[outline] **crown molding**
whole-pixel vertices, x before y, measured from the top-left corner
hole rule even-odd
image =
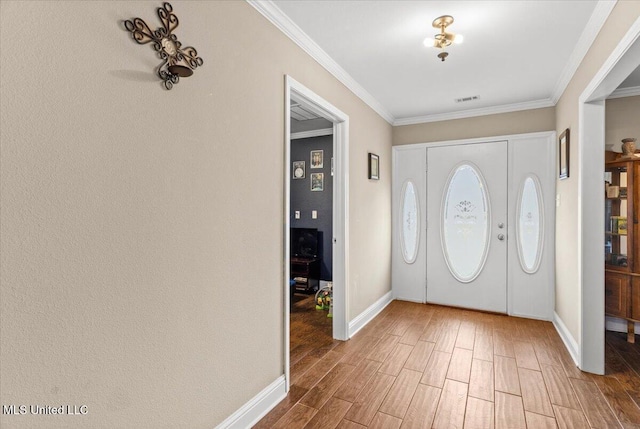
[[[614,91],[606,98],[609,99],[623,98],[625,97],[640,96],[640,86],[636,86],[638,87],[619,88]]]
[[[556,104],[550,99],[542,99],[533,101],[481,108],[455,112],[436,114],[398,119],[393,122],[393,126],[411,125],[416,124],[468,118],[482,116],[505,113],[542,108],[552,107]]]
[[[274,25],[352,92],[390,124],[396,126],[433,122],[528,110],[555,106],[562,95],[617,2],[617,0],[599,0],[569,59],[549,99],[454,112],[429,115],[396,119],[390,112],[356,81],[296,24],[270,0],[245,0]],[[616,98],[615,95],[609,98]]]
[[[333,128],[327,128],[325,129],[320,129],[294,133],[290,134],[290,139],[293,140],[307,138],[323,136],[332,135],[333,133]]]
[[[618,0],[599,0],[572,53],[561,75],[556,84],[552,94],[551,99],[555,105],[563,94],[578,68],[616,4]]]
[[[390,124],[393,124],[395,118],[368,92],[298,26],[270,0],[246,0],[247,2],[279,29],[288,37],[358,97]]]

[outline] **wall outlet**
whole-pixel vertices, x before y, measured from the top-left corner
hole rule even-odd
[[[301,218],[301,214],[300,211],[295,211],[294,215],[295,219],[299,219]]]
[[[317,219],[318,215],[317,214],[317,210],[313,210],[312,213],[312,219]]]

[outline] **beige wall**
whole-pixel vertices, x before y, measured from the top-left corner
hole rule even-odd
[[[561,133],[564,129],[569,128],[571,133],[570,156],[570,178],[557,182],[557,191],[561,199],[561,204],[556,211],[556,311],[576,341],[580,341],[580,294],[578,260],[578,210],[578,184],[580,172],[578,166],[579,150],[589,150],[589,148],[580,148],[578,128],[578,101],[581,94],[633,23],[640,15],[640,1],[619,1],[616,5],[556,106],[556,120],[557,132]]]
[[[617,152],[622,152],[621,147],[621,140],[625,138],[632,137],[640,139],[640,96],[629,97],[606,100],[605,113],[606,118],[605,137],[605,145],[613,145],[613,150]]]
[[[159,1],[42,1],[16,2],[3,0],[0,7],[1,73],[1,298],[0,403],[5,404],[87,404],[90,413],[84,417],[0,416],[1,427],[130,428],[213,428],[283,373],[284,74],[289,74],[350,116],[350,320],[390,290],[390,189],[391,127],[245,2],[171,1],[181,24],[176,33],[183,44],[196,46],[205,64],[168,92],[152,72],[159,63],[150,45],[135,44],[120,22],[140,15],[155,29],[159,24],[155,11]],[[377,182],[366,180],[368,151],[380,154],[382,178]]]
[[[550,131],[555,129],[555,107],[537,109],[477,117],[393,127],[393,145],[398,145],[455,140],[516,134],[544,131]]]

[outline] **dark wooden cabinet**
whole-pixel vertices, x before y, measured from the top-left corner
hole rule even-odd
[[[630,302],[631,300],[631,313],[630,318],[634,320],[640,320],[640,277],[633,277],[632,280]]]
[[[608,315],[616,317],[627,318],[628,306],[629,279],[628,275],[614,272],[608,272],[605,276],[605,311]]]
[[[292,279],[295,281],[294,288],[297,291],[311,292],[317,290],[319,286],[320,274],[320,268],[321,258],[292,257],[290,264],[290,271]]]
[[[605,163],[605,170],[606,180],[609,184],[605,189],[605,313],[609,316],[626,319],[628,328],[628,342],[634,342],[634,322],[640,321],[640,245],[638,223],[638,212],[640,200],[640,158],[622,159]]]

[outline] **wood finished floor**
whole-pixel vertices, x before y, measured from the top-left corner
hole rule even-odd
[[[551,323],[436,306],[394,301],[369,324],[349,341],[342,342],[331,339],[331,319],[326,318],[326,312],[311,310],[312,300],[297,296],[291,315],[291,388],[288,396],[258,423],[254,428],[386,428],[477,428],[481,429],[558,428],[613,428],[640,429],[640,341],[634,345],[625,342],[625,334],[606,332],[606,376],[593,376],[577,369]]]

